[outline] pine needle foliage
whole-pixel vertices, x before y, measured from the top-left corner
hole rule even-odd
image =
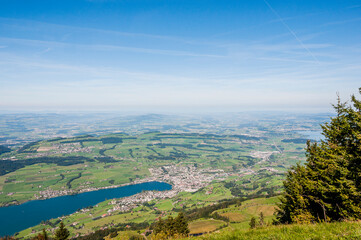
[[[152,239],[166,239],[187,236],[189,232],[188,223],[188,222],[183,212],[180,212],[176,218],[174,218],[170,216],[165,220],[164,221],[161,217],[159,220],[156,224],[153,231],[154,235]]]
[[[68,238],[70,234],[69,230],[65,228],[64,224],[62,223],[64,222],[60,222],[60,224],[59,229],[56,230],[55,235],[55,240],[64,240],[68,239]]]
[[[257,228],[256,227],[257,223],[256,222],[256,218],[254,217],[252,217],[249,224],[251,229]]]
[[[323,222],[361,219],[361,102],[353,94],[351,97],[351,103],[342,102],[338,96],[338,103],[333,106],[336,112],[336,116],[331,118],[330,122],[321,125],[323,132],[324,139],[319,143],[308,141],[306,151],[307,160],[305,165],[298,165],[292,168],[288,173],[286,179],[283,184],[285,189],[276,213],[276,223],[302,223]],[[361,94],[361,87],[358,92]]]

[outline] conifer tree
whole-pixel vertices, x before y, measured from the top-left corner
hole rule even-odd
[[[357,219],[361,219],[361,101],[357,100],[355,96],[351,96],[351,100],[352,104],[344,103],[338,97],[338,102],[334,107],[336,114],[329,123],[321,125],[323,131],[324,139],[319,143],[307,143],[306,153],[307,161],[305,165],[298,165],[294,167],[288,172],[284,185],[285,191],[282,198],[277,213],[277,223],[289,223],[300,222],[300,223],[337,221],[347,219],[353,220]],[[361,95],[361,87],[359,90]]]
[[[165,230],[168,234],[169,236],[173,236],[176,232],[175,223],[174,218],[172,216],[168,216],[167,220],[165,222]]]
[[[171,217],[173,216],[168,216],[168,218],[164,221],[161,217],[155,225],[153,231],[154,234],[152,239],[165,239],[173,237],[182,237],[187,236],[189,232],[188,223],[188,222],[183,212],[180,212],[176,218]]]
[[[256,218],[254,217],[252,217],[249,224],[251,229],[254,229],[256,226]]]
[[[164,226],[165,224],[162,218],[160,217],[158,221],[155,225],[153,232],[156,234],[157,234],[163,231],[164,230]]]
[[[56,230],[55,235],[55,239],[58,240],[65,240],[69,237],[70,233],[69,233],[68,229],[66,229],[62,221],[60,224],[60,225],[59,229]]]
[[[176,218],[175,220],[175,224],[176,232],[181,235],[188,236],[189,230],[188,226],[188,222],[183,212],[180,212]]]
[[[43,235],[42,233],[43,237],[44,240],[48,240],[48,236],[46,231],[44,227],[43,230]]]
[[[265,225],[264,216],[263,212],[260,212],[260,216],[259,223],[260,226],[264,226]]]

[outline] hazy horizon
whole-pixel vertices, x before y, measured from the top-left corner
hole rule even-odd
[[[153,114],[168,115],[191,115],[198,116],[196,115],[229,114],[267,113],[274,114],[334,114],[331,104],[329,108],[298,108],[294,109],[288,108],[272,108],[268,109],[256,108],[208,108],[207,107],[197,108],[186,107],[182,108],[153,108],[135,107],[113,109],[81,108],[78,109],[74,108],[60,108],[56,109],[48,108],[31,108],[27,109],[23,108],[6,108],[0,109],[0,114],[111,114],[134,115],[149,115]]]

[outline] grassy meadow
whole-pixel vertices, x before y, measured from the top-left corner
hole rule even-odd
[[[218,232],[201,236],[200,237],[186,238],[188,239],[211,240],[330,240],[334,239],[341,240],[352,240],[361,239],[361,222],[336,222],[334,223],[325,223],[302,225],[297,224],[276,226],[268,226],[251,230],[239,229],[224,229]]]

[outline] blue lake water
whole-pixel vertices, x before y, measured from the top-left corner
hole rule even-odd
[[[172,185],[161,182],[147,182],[145,183],[130,185],[117,188],[106,189],[73,195],[62,196],[44,200],[36,200],[27,202],[23,204],[0,208],[0,236],[11,235],[15,234],[15,233],[40,223],[43,221],[70,214],[78,210],[78,209],[90,206],[95,205],[107,199],[118,198],[130,196],[144,191],[151,190],[163,191],[172,189]]]
[[[324,137],[321,133],[321,131],[298,131],[296,132],[302,135],[307,136],[305,137],[311,140],[319,141],[324,139]]]

